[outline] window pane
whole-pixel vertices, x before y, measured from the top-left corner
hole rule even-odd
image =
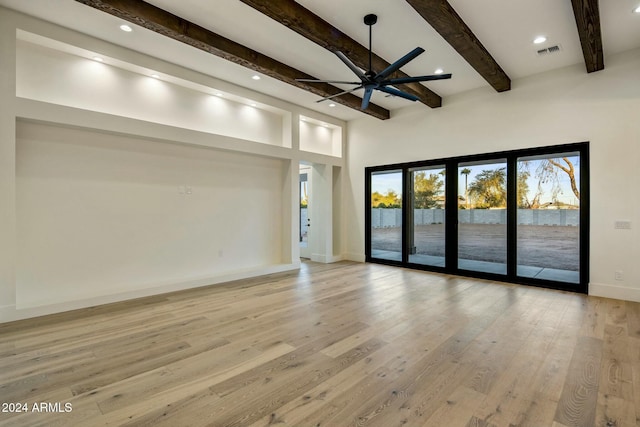
[[[579,283],[580,241],[579,237],[580,213],[580,157],[578,153],[561,153],[548,156],[523,157],[518,159],[518,202],[517,225],[517,272],[518,276],[573,283]]]
[[[418,264],[441,267],[445,267],[445,165],[410,170],[410,177],[412,185],[412,196],[411,201],[412,209],[409,213],[413,215],[413,229],[409,234],[411,240],[408,245],[409,249],[409,262]]]
[[[507,216],[506,205],[507,198],[506,173],[507,166],[505,158],[487,162],[460,163],[458,169],[459,178],[458,195],[458,268],[466,270],[499,274],[507,274],[506,259],[507,237],[506,220]]]
[[[372,173],[371,178],[371,253],[372,258],[402,261],[402,170]]]

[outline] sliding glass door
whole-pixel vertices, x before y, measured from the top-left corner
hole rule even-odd
[[[365,238],[366,260],[429,270],[583,292],[587,291],[588,275],[588,143],[566,145],[373,167],[366,169],[367,203],[367,232]]]
[[[517,276],[573,283],[580,283],[580,201],[581,197],[580,184],[580,152],[568,152],[548,155],[521,157],[517,159],[518,176],[517,247]]]
[[[380,259],[394,261],[402,261],[402,248],[403,240],[402,236],[403,212],[402,206],[403,182],[403,170],[391,170],[372,173],[370,180],[370,246],[371,256]]]
[[[507,275],[507,167],[506,159],[497,159],[492,161],[470,162],[458,163],[457,172],[464,179],[459,179],[458,208],[458,269]]]
[[[445,176],[446,170],[444,164],[422,168],[409,169],[410,176],[411,206],[408,212],[412,217],[408,224],[413,224],[409,231],[408,254],[409,262],[421,265],[444,267],[445,263]]]

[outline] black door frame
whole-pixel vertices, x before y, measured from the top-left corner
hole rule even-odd
[[[589,269],[589,142],[576,143],[447,158],[368,167],[365,168],[365,249],[366,262],[370,262],[457,275],[564,290],[588,294]],[[580,206],[579,243],[580,275],[579,283],[570,283],[517,276],[517,159],[524,157],[559,154],[576,151],[580,156]],[[458,201],[458,163],[489,161],[496,159],[506,159],[507,163],[507,275],[462,270],[457,267],[458,246]],[[445,267],[436,267],[409,262],[409,233],[414,232],[407,219],[411,217],[408,213],[411,205],[408,195],[412,193],[409,169],[445,165],[446,174],[445,185],[445,230],[446,234],[445,249]],[[402,171],[403,182],[402,261],[395,261],[372,257],[371,248],[371,178],[374,173],[389,172],[395,170]]]

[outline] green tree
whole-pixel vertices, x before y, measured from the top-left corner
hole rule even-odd
[[[527,197],[529,192],[528,178],[530,177],[530,172],[527,170],[519,170],[517,176],[517,202],[518,208],[526,209],[527,208],[531,208],[530,203]]]
[[[442,195],[442,190],[444,185],[440,174],[435,174],[431,173],[427,176],[425,171],[414,173],[414,208],[419,209],[430,209],[438,207],[438,197]]]
[[[300,207],[303,208],[307,208],[308,206],[308,199],[307,186],[307,182],[305,181],[301,183],[301,196]]]
[[[476,176],[469,186],[468,191],[470,197],[473,201],[476,208],[502,208],[506,207],[506,168],[502,167],[494,170],[484,170]]]
[[[394,190],[390,189],[384,194],[382,194],[376,191],[372,193],[371,202],[373,208],[400,208],[402,203],[402,199],[397,194]]]

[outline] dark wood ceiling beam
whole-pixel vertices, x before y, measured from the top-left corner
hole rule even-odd
[[[603,47],[602,42],[598,0],[572,0],[572,5],[578,31],[587,70],[590,73],[604,69]]]
[[[405,0],[469,63],[497,92],[509,91],[511,87],[510,79],[454,9],[446,0]]]
[[[249,48],[226,38],[157,7],[140,0],[76,0],[76,1],[184,43],[255,71],[313,93],[319,96],[325,97],[339,93],[344,90],[328,84],[313,84],[295,81],[299,78],[310,79],[316,78]],[[362,99],[350,93],[333,98],[333,101],[383,120],[390,117],[389,111],[375,104],[370,104],[366,110],[360,110]]]
[[[341,51],[356,65],[365,70],[369,70],[369,52],[367,47],[363,46],[312,12],[293,0],[239,0],[317,44],[332,52]],[[420,83],[397,85],[402,90],[418,97],[421,102],[433,108],[441,107],[442,103],[441,97]],[[390,63],[374,54],[372,58],[372,69],[381,71],[388,67]],[[408,76],[400,70],[394,74],[392,78]]]

